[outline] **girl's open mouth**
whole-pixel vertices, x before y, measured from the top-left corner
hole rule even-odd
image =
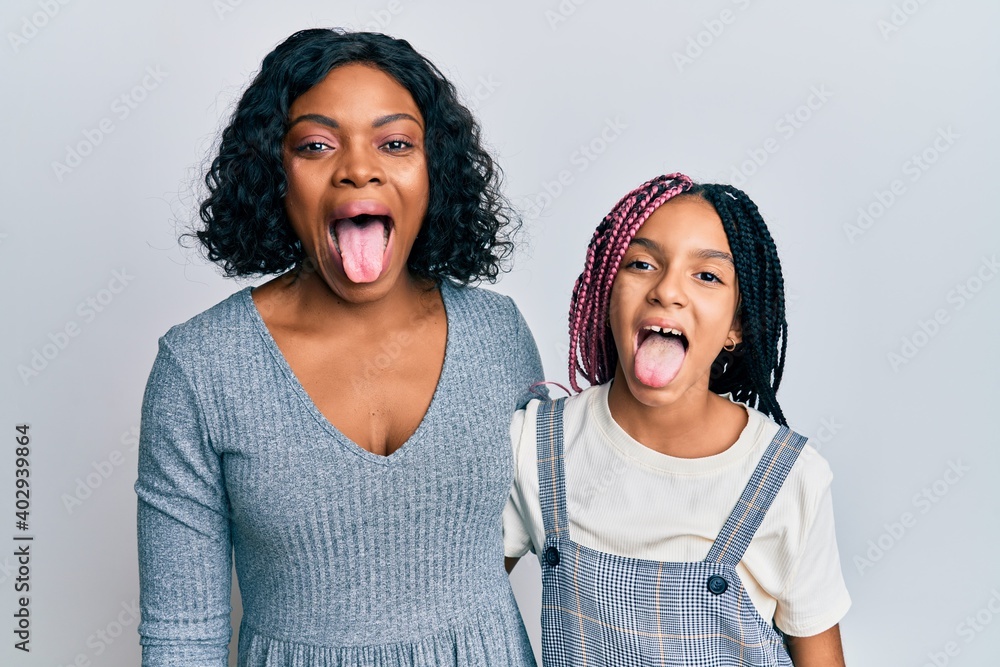
[[[642,328],[636,333],[634,363],[634,370],[637,380],[648,386],[658,388],[664,387],[676,377],[683,363],[689,343],[684,333],[673,328],[650,325]]]

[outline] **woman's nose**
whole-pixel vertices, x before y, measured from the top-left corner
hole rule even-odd
[[[359,188],[371,183],[376,184],[384,183],[385,177],[377,155],[373,154],[373,149],[364,145],[354,144],[343,147],[337,168],[333,175],[334,184],[339,185]]]

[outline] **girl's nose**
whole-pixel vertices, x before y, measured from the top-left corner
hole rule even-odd
[[[684,275],[680,270],[669,267],[660,273],[655,281],[651,284],[647,299],[650,303],[654,303],[664,307],[671,305],[681,306],[686,305],[688,300],[685,288],[686,284]]]

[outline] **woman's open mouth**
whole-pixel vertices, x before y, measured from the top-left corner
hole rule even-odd
[[[337,254],[342,261],[344,271],[350,281],[357,283],[369,283],[378,279],[386,268],[390,255],[390,243],[394,226],[392,217],[387,214],[360,213],[355,215],[333,219],[329,226],[329,233]]]

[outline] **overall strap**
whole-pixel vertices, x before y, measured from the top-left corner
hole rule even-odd
[[[563,448],[563,411],[565,398],[560,398],[553,401],[544,401],[539,404],[536,419],[536,438],[539,485],[539,496],[546,537],[561,533],[568,533],[568,526],[565,493]]]
[[[735,567],[739,563],[772,502],[808,439],[782,425],[769,445],[753,473],[741,496],[716,539],[705,560],[709,562],[725,563]]]

